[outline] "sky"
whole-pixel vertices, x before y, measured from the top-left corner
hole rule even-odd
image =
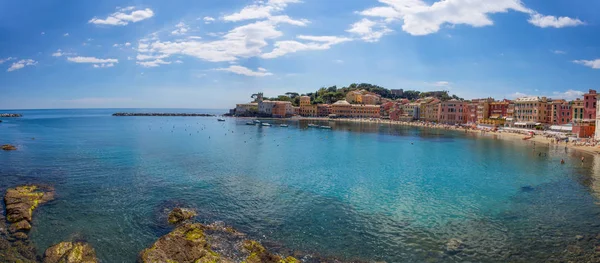
[[[574,99],[591,89],[600,89],[600,1],[578,0],[253,0],[137,0],[131,1],[24,0],[0,2],[0,109],[91,108],[195,108],[226,109],[250,100],[250,94],[261,92],[270,97],[290,92],[308,93],[333,85],[341,87],[354,83],[370,83],[393,89],[428,91],[445,90],[467,99],[486,97],[513,99],[522,96],[544,96],[554,98]]]

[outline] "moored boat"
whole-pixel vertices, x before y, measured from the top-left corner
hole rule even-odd
[[[267,123],[262,123],[262,126],[271,126],[271,124]]]
[[[256,124],[253,122],[246,122],[246,125],[250,125],[254,126]]]
[[[319,128],[324,129],[331,129],[331,127],[329,126],[319,126]]]
[[[288,127],[288,125],[286,124],[281,124],[278,126],[283,127]]]
[[[255,120],[252,122],[257,123],[261,123],[261,121],[259,120]]]
[[[308,124],[308,127],[320,127],[318,125],[314,124],[310,123],[312,124]]]
[[[222,122],[226,120],[222,118],[218,118],[218,121]]]

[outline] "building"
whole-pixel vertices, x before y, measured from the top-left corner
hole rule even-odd
[[[397,97],[399,97],[403,96],[403,89],[391,89],[391,94]]]
[[[306,105],[310,105],[311,103],[311,98],[308,96],[301,96],[300,99],[300,106]]]
[[[489,112],[489,107],[491,102],[493,102],[493,99],[491,98],[487,98],[485,99],[481,99],[473,100],[477,102],[477,118],[478,122],[480,120],[488,119],[490,115]]]
[[[508,112],[509,106],[511,103],[511,101],[506,99],[502,101],[491,102],[489,105],[489,112],[490,118],[504,118],[508,117]]]
[[[363,105],[351,104],[344,100],[340,100],[331,105],[331,114],[333,114],[337,117],[360,118],[380,118],[380,106],[376,105]]]
[[[572,120],[571,115],[572,112],[571,105],[564,100],[560,99],[558,100],[554,100],[548,104],[550,108],[548,112],[549,112],[549,120],[550,124],[555,125],[561,125],[571,123]]]
[[[372,94],[366,94],[361,96],[362,104],[370,105],[374,105],[379,104],[380,100],[380,97],[376,95]]]
[[[331,106],[327,104],[317,104],[317,116],[321,117],[325,117],[329,116],[330,112],[330,110]]]
[[[311,98],[308,96],[301,96],[300,98],[299,115],[306,117],[316,117],[317,115],[317,105],[312,105],[311,102]]]
[[[573,122],[580,122],[584,120],[584,109],[585,109],[583,100],[580,100],[578,97],[576,100],[571,102],[571,104],[572,114],[571,114]]]
[[[440,109],[440,105],[441,101],[438,99],[434,99],[422,104],[421,111],[421,120],[427,121],[430,122],[437,122],[439,121]]]
[[[258,113],[258,103],[246,103],[242,104],[236,104],[235,113],[235,115],[240,116],[246,116],[253,115],[257,113]]]
[[[300,107],[298,106],[294,106],[293,109],[293,115],[300,115]]]
[[[533,128],[540,125],[547,123],[547,101],[546,97],[523,97],[515,100],[514,116],[516,121],[514,124],[516,127],[525,128]]]
[[[265,100],[263,100],[258,102],[258,111],[260,115],[267,116],[272,116],[272,110],[276,103],[275,101]]]
[[[272,117],[278,118],[282,118],[286,116],[286,113],[285,104],[281,103],[278,102],[277,104],[276,102],[272,109]]]
[[[596,139],[600,139],[600,129],[597,127],[600,127],[600,107],[597,107],[596,111],[596,115],[595,132],[595,137]],[[597,96],[596,98],[597,100],[597,104],[596,104],[597,106],[599,102],[600,104],[600,96]]]
[[[390,117],[390,112],[398,108],[397,105],[399,103],[397,103],[390,101],[388,102],[382,103],[380,106],[380,115],[382,118],[386,118]]]
[[[346,95],[346,101],[351,104],[359,104],[363,103],[362,98],[363,94],[359,91],[355,90],[353,91],[349,91]]]
[[[467,123],[476,123],[478,122],[477,115],[477,111],[478,103],[476,102],[469,102],[471,103],[466,103],[466,113]]]
[[[466,103],[455,99],[451,99],[453,100],[445,101],[441,102],[439,108],[440,108],[439,113],[439,122],[441,123],[454,125],[455,124],[462,124],[467,122],[467,115],[465,111],[466,107],[465,108]]]
[[[596,90],[594,90],[590,89],[589,92],[584,94],[584,119],[593,120],[594,120],[595,123],[596,115],[597,95]]]

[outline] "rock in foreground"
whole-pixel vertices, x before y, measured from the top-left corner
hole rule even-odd
[[[7,190],[4,199],[6,206],[6,217],[8,222],[12,223],[8,229],[13,233],[23,233],[17,231],[28,231],[31,227],[32,214],[37,206],[53,199],[54,195],[53,189],[49,188],[44,188],[34,185],[27,185],[25,186],[20,186],[13,188]],[[23,234],[19,234],[19,236],[23,236]]]
[[[201,224],[196,223],[180,225],[170,233],[160,238],[149,248],[142,251],[140,255],[140,262],[148,263],[153,262],[204,262],[231,262],[226,260],[221,259],[220,255],[212,251],[204,233],[205,227]]]
[[[98,261],[96,257],[95,250],[89,244],[82,242],[62,242],[50,247],[45,251],[44,256],[43,263],[97,263]]]
[[[16,146],[9,144],[5,144],[1,146],[0,147],[1,149],[7,151],[17,150]]]
[[[183,222],[192,218],[196,216],[197,214],[196,212],[190,209],[184,208],[175,208],[169,213],[168,218],[168,222],[171,224],[177,224]]]

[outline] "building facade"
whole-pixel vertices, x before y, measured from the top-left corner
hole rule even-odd
[[[320,117],[325,117],[329,116],[330,112],[330,110],[331,106],[327,104],[317,104],[317,115]]]
[[[349,91],[346,95],[346,101],[351,104],[359,104],[363,103],[362,98],[362,93],[359,91],[355,90],[353,91]]]
[[[370,105],[374,105],[379,104],[380,100],[379,96],[371,94],[366,94],[361,96],[362,102],[362,104]]]
[[[597,95],[596,90],[591,89],[588,91],[589,92],[584,94],[584,119],[593,120],[595,121],[596,117],[596,116]]]
[[[539,125],[547,123],[547,101],[546,97],[523,97],[515,100],[514,103],[515,103],[514,110],[515,126],[525,128],[532,128]]]
[[[440,108],[439,115],[439,122],[441,123],[454,125],[455,124],[462,124],[467,122],[467,112],[464,110],[468,109],[465,102],[453,99],[452,100],[446,101],[441,102],[439,108]]]

